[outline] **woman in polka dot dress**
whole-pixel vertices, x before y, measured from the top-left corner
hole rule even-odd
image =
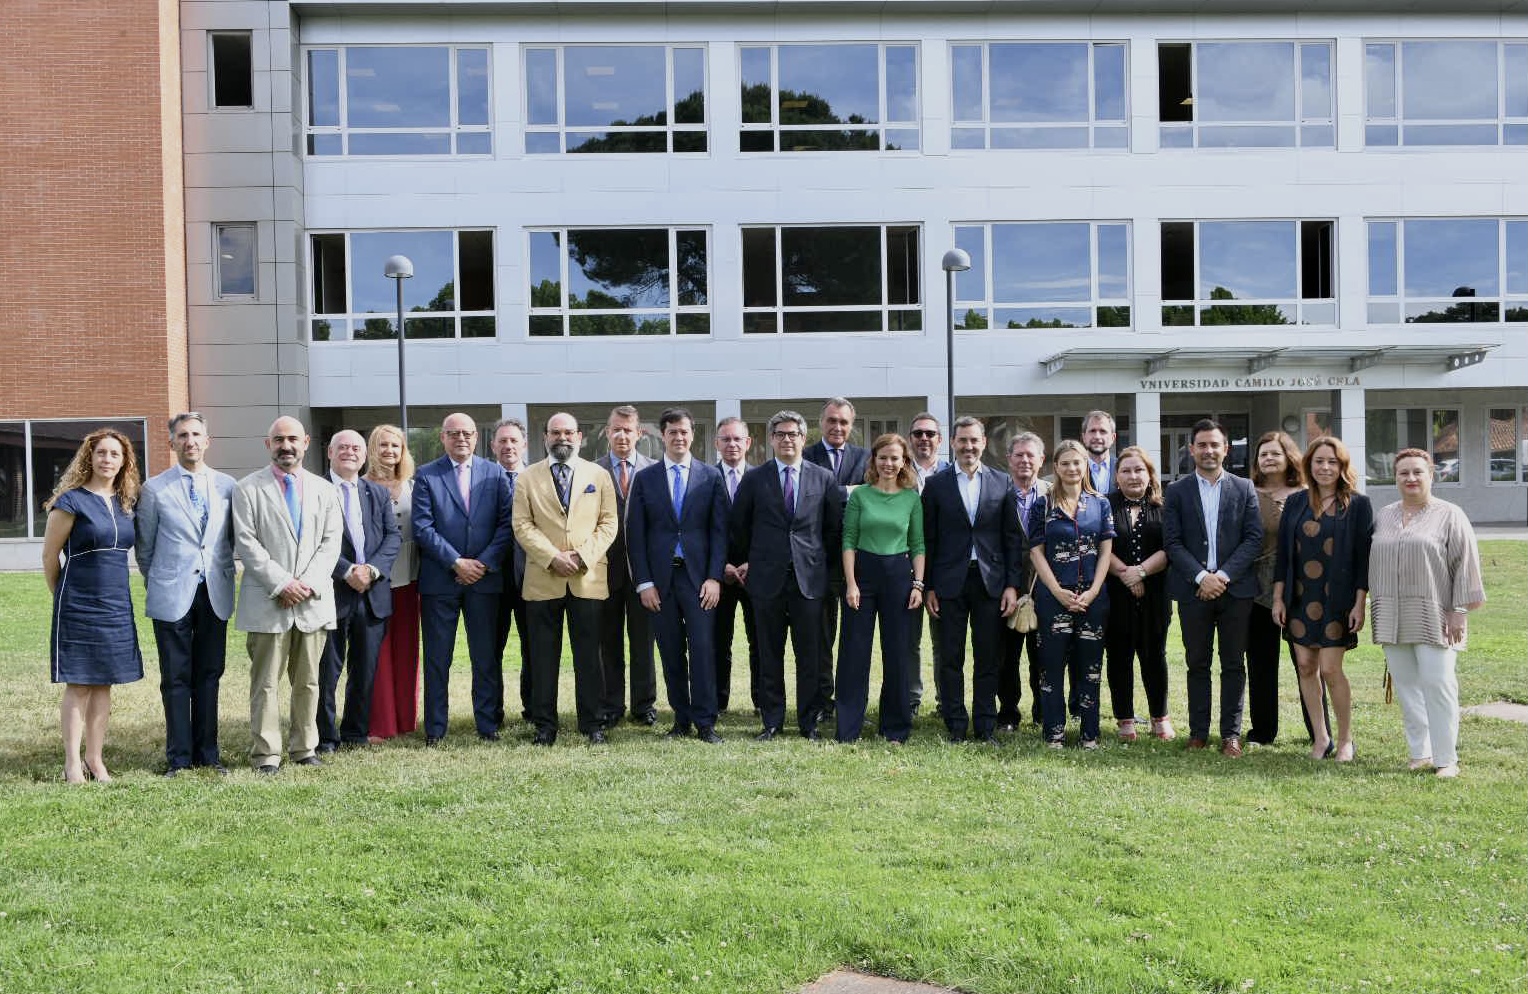
[[[1309,714],[1321,714],[1322,682],[1326,684],[1337,722],[1335,743],[1323,728],[1314,729],[1311,757],[1318,759],[1334,756],[1340,762],[1351,761],[1356,754],[1351,731],[1351,690],[1342,669],[1345,652],[1354,646],[1365,621],[1370,548],[1374,526],[1372,504],[1359,492],[1347,447],[1336,437],[1324,436],[1309,443],[1302,464],[1311,489],[1290,495],[1280,519],[1272,610],[1273,621],[1281,625],[1294,648],[1302,697]]]

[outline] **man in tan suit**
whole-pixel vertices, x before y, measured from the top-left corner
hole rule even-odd
[[[572,414],[558,413],[548,420],[545,440],[550,457],[525,469],[518,479],[513,502],[513,531],[526,556],[522,591],[529,621],[532,674],[531,719],[536,728],[532,744],[550,746],[557,736],[557,697],[564,614],[568,623],[573,658],[578,729],[593,745],[606,742],[600,711],[603,686],[599,639],[601,606],[608,593],[606,555],[617,534],[619,518],[616,492],[611,475],[600,467],[577,456],[583,437]]]
[[[310,766],[323,765],[314,752],[318,744],[317,715],[320,661],[328,630],[337,627],[332,576],[342,547],[342,519],[336,488],[326,480],[301,468],[309,442],[305,429],[295,418],[282,416],[272,424],[265,442],[273,464],[240,480],[233,494],[234,543],[244,568],[237,613],[237,629],[248,633],[246,645],[251,659],[251,761],[257,773],[276,774],[282,755],[278,692],[281,676],[287,675],[292,687],[288,751],[296,764]]]

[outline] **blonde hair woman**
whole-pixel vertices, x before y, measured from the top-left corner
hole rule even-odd
[[[391,506],[400,531],[401,546],[391,574],[393,609],[380,650],[372,697],[369,738],[373,743],[413,731],[417,728],[419,677],[419,633],[418,556],[412,534],[411,508],[415,465],[400,428],[386,423],[373,428],[368,439],[365,477],[389,490]]]

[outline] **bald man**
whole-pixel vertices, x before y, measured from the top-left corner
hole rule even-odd
[[[346,429],[335,434],[329,444],[330,479],[339,492],[343,531],[340,554],[332,576],[338,627],[329,633],[321,661],[318,718],[319,754],[332,753],[338,746],[357,747],[367,744],[373,683],[387,618],[392,615],[391,572],[401,546],[400,534],[387,489],[359,476],[366,459],[366,444],[360,433]],[[341,670],[347,671],[343,721],[336,725],[336,693]]]
[[[278,691],[281,678],[286,675],[291,685],[291,717],[286,752],[297,765],[319,766],[317,718],[320,659],[329,631],[337,626],[332,579],[340,553],[343,529],[337,491],[330,482],[301,468],[310,438],[298,419],[282,416],[273,423],[264,442],[272,464],[240,480],[233,494],[234,545],[244,566],[236,618],[237,629],[248,633],[246,645],[251,659],[251,762],[258,774],[277,774],[283,755]]]

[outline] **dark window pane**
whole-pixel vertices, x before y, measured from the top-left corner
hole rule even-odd
[[[1498,322],[1500,310],[1499,305],[1496,301],[1476,301],[1464,296],[1458,303],[1411,303],[1406,306],[1405,322],[1410,323],[1457,323]]]
[[[887,331],[922,331],[922,310],[897,310],[893,309],[887,313]]]
[[[411,339],[440,339],[456,337],[455,320],[451,318],[419,318],[409,315],[405,317],[406,338]]]
[[[666,307],[670,303],[668,233],[666,229],[600,229],[568,232],[569,287],[569,307],[595,309]]]
[[[677,258],[676,262],[678,282],[678,302],[680,306],[696,306],[708,303],[707,280],[707,233],[703,230],[679,230],[675,236]]]
[[[638,318],[629,314],[588,314],[574,313],[569,316],[569,330],[571,335],[580,337],[593,336],[630,336],[638,334]]]
[[[777,314],[772,313],[744,313],[743,318],[743,333],[748,334],[757,334],[762,333],[773,334],[779,331]]]
[[[52,494],[86,435],[100,428],[113,426],[127,436],[133,445],[141,478],[144,465],[144,423],[140,420],[127,418],[108,420],[54,421],[31,421],[33,537],[41,537],[47,516],[43,506]],[[17,474],[14,485],[19,487],[22,476]]]
[[[1191,77],[1191,46],[1183,43],[1160,43],[1158,47],[1159,75],[1159,121],[1164,122],[1186,122],[1194,120]]]
[[[213,101],[215,107],[252,107],[253,94],[251,34],[247,32],[216,32],[211,35],[212,49]]]
[[[1178,306],[1162,306],[1162,325],[1167,326],[1193,326],[1195,322],[1195,309],[1191,306]]]
[[[1161,290],[1163,300],[1193,300],[1195,286],[1194,269],[1195,235],[1193,222],[1162,222],[1161,227]],[[1164,323],[1167,323],[1166,311],[1174,309],[1164,307]],[[1179,323],[1193,324],[1191,317],[1188,321]]]
[[[27,538],[26,470],[24,426],[21,421],[0,423],[0,538]]]
[[[466,311],[486,311],[494,309],[494,260],[492,231],[463,231],[458,233],[458,249],[461,286],[458,296],[460,309]]]
[[[561,285],[561,237],[559,232],[531,232],[530,237],[530,303],[533,308],[552,307],[563,307]]]
[[[710,316],[706,314],[699,314],[683,313],[678,315],[677,322],[677,333],[683,335],[705,335],[710,333]]]
[[[568,132],[567,137],[567,152],[572,153],[598,154],[619,153],[663,153],[667,151],[667,136],[665,131],[645,131],[641,132]]]
[[[774,141],[774,132],[760,130],[758,131],[740,131],[739,136],[739,146],[741,152],[771,152],[775,150]]]
[[[775,246],[775,228],[745,228],[742,232],[743,303],[745,307],[773,307],[779,303],[777,295],[777,264]]]
[[[675,131],[673,135],[673,151],[677,153],[702,153],[707,151],[707,133],[699,131]]]
[[[700,48],[675,48],[673,54],[674,97],[675,101],[673,120],[675,124],[703,124],[705,120],[705,50]]]
[[[887,303],[894,304],[919,304],[919,240],[917,227],[892,227],[887,229]]]
[[[314,314],[343,314],[347,312],[346,297],[347,280],[345,238],[342,233],[329,234],[316,234],[311,236],[313,293],[312,300],[312,310]]]
[[[489,316],[476,316],[474,317],[462,317],[461,322],[461,337],[466,338],[493,338],[496,334],[496,318]]]
[[[826,312],[789,312],[784,315],[784,330],[788,333],[823,333],[872,332],[885,330],[882,312],[874,311]]]
[[[1305,300],[1335,298],[1333,251],[1333,221],[1302,221],[1300,225],[1301,249],[1301,297]]]
[[[1097,309],[1097,326],[1109,328],[1127,328],[1131,326],[1130,307],[1126,306],[1102,306]]]
[[[861,304],[879,305],[882,301],[881,230],[876,227],[836,227],[832,228],[781,228],[782,263],[785,305],[827,306]]]
[[[355,340],[393,340],[397,338],[394,320],[388,318],[375,316],[356,323],[354,335]]]
[[[339,329],[346,329],[347,322],[341,321],[332,321],[328,319],[316,319],[311,322],[311,341],[319,341],[342,340],[346,337],[346,332]]]
[[[339,105],[338,51],[333,49],[317,49],[308,51],[308,125],[316,127],[340,127]]]
[[[780,134],[781,151],[880,150],[880,135],[874,131],[847,131],[828,130],[818,131],[782,130]]]
[[[563,320],[560,316],[544,315],[534,315],[529,318],[529,334],[533,337],[561,337],[563,333]]]

